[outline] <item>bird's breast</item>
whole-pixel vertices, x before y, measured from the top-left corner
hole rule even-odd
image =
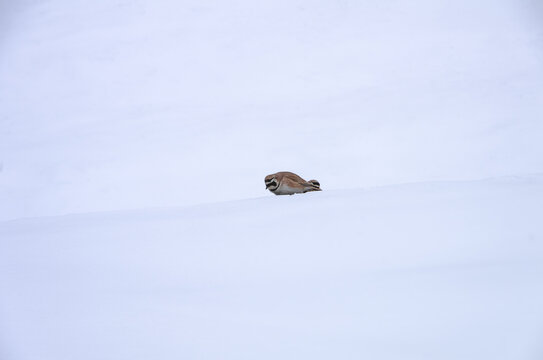
[[[298,193],[303,193],[303,187],[296,187],[290,186],[286,184],[281,183],[277,189],[273,192],[277,195],[288,195]]]

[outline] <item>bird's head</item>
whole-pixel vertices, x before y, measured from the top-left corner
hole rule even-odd
[[[272,174],[265,177],[265,181],[266,189],[272,191],[276,190],[279,186],[279,182],[277,179],[275,174]]]

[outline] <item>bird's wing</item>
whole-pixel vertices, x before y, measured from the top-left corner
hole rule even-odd
[[[287,180],[289,184],[300,186],[312,188],[317,188],[317,186],[306,181],[299,177],[296,178],[288,177],[283,180],[283,181]]]

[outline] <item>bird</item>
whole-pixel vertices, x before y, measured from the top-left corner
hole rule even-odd
[[[284,171],[268,175],[265,178],[266,189],[277,195],[290,195],[298,193],[304,193],[312,191],[321,191],[320,184],[317,180],[313,180],[307,181],[296,174],[288,171]]]

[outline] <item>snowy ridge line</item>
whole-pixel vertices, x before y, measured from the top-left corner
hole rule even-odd
[[[383,278],[401,275],[406,277],[413,276],[418,276],[422,274],[438,273],[442,274],[463,272],[461,273],[467,273],[481,271],[488,271],[508,269],[522,270],[526,271],[531,270],[539,271],[543,270],[542,258],[533,256],[535,257],[504,258],[482,259],[469,261],[465,260],[452,259],[446,262],[441,262],[421,264],[415,265],[409,264],[394,266],[378,267],[358,269],[353,269],[348,273],[342,274],[342,281],[349,282],[355,279],[368,278]],[[311,280],[311,274],[306,277],[300,277],[309,283]]]
[[[487,182],[492,183],[497,182],[514,181],[518,182],[525,181],[531,181],[535,180],[539,181],[543,181],[543,172],[537,172],[533,173],[515,174],[497,176],[469,179],[457,179],[435,180],[422,181],[404,182],[374,186],[362,188],[366,190],[397,188],[407,186],[430,185],[459,184],[480,183]],[[341,189],[344,190],[355,190],[361,188],[353,188],[351,189]]]
[[[276,197],[267,195],[259,197],[232,200],[216,202],[209,202],[179,206],[141,208],[100,211],[95,211],[38,216],[34,217],[26,217],[10,219],[0,221],[0,226],[4,225],[40,221],[47,222],[47,220],[62,219],[76,219],[82,217],[89,217],[98,216],[101,218],[110,216],[114,218],[129,215],[132,220],[140,216],[147,219],[153,215],[162,217],[166,215],[175,217],[189,210],[201,210],[210,208],[214,206],[240,205],[245,203],[275,198]],[[307,198],[316,196],[329,199],[334,195],[356,192],[369,194],[376,192],[389,190],[421,187],[426,186],[459,185],[480,184],[485,182],[490,184],[503,182],[514,183],[538,183],[543,182],[543,173],[530,173],[526,174],[507,175],[469,180],[442,180],[400,183],[379,186],[360,188],[326,189],[321,193],[311,193],[300,195],[294,195],[295,199]],[[283,198],[290,198],[288,195]]]

